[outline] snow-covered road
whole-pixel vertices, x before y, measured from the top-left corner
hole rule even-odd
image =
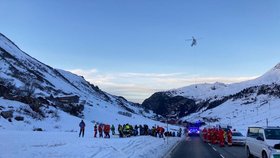
[[[152,158],[163,157],[167,153],[169,149],[177,143],[181,138],[169,138],[167,146],[166,140],[158,138],[147,136],[140,136],[128,138],[122,138],[114,137],[110,139],[94,138],[88,134],[83,138],[79,138],[77,132],[44,132],[22,131],[12,131],[6,130],[4,131],[0,131],[0,158],[38,158],[36,157],[45,158],[54,158],[58,157],[60,158],[64,157],[71,158],[88,158],[92,157],[97,158],[141,158]]]

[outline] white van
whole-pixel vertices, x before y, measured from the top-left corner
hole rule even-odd
[[[246,147],[247,157],[250,158],[254,156],[261,158],[280,158],[280,127],[261,127],[253,126],[248,128],[246,140]]]

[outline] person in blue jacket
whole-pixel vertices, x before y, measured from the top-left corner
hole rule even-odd
[[[86,126],[83,120],[82,120],[79,125],[80,129],[79,138],[82,134],[82,137],[84,137],[85,126]]]

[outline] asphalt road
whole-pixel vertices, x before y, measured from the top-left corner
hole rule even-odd
[[[240,146],[222,147],[222,148],[218,145],[214,145],[206,143],[204,143],[200,137],[189,137],[176,147],[172,153],[171,158],[246,158],[246,154],[244,146]]]

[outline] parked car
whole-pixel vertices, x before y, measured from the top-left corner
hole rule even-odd
[[[241,132],[233,131],[232,134],[232,144],[235,145],[245,145],[246,139],[247,138],[240,133]]]
[[[247,157],[249,158],[255,156],[261,158],[280,158],[280,127],[263,127],[253,126],[248,128],[246,140],[246,149]]]

